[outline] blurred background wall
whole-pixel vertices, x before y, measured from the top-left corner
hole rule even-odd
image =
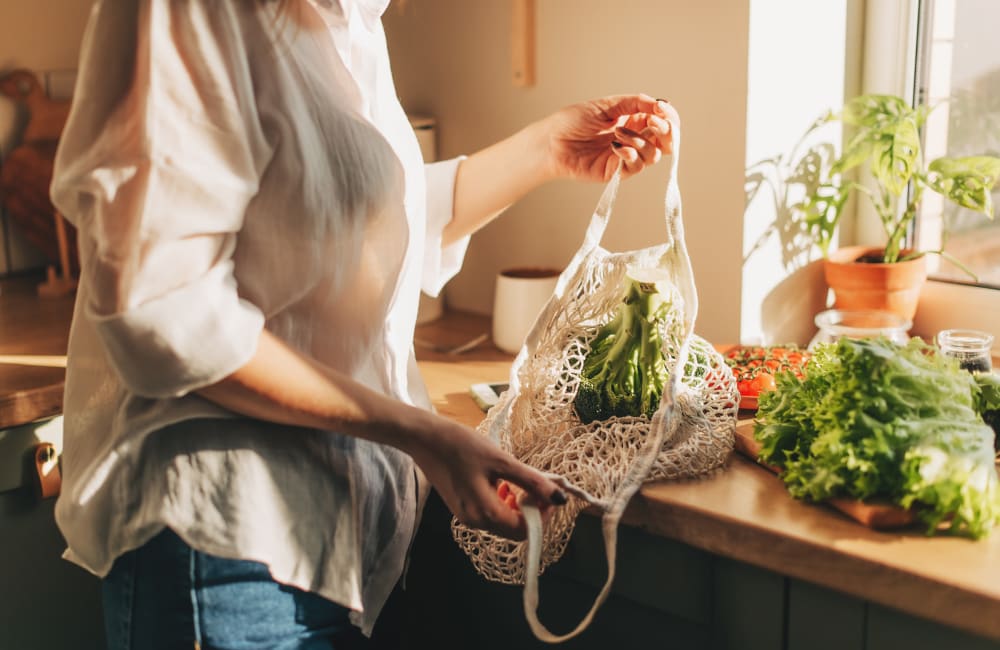
[[[642,92],[670,100],[680,111],[684,128],[679,175],[688,245],[702,299],[697,330],[709,340],[734,341],[739,337],[744,159],[746,132],[747,62],[749,0],[617,0],[537,0],[536,5],[536,83],[529,87],[514,86],[511,73],[511,3],[506,1],[412,0],[390,6],[384,20],[398,91],[407,111],[435,116],[438,124],[438,157],[470,153],[569,103],[609,94]],[[463,270],[446,288],[446,299],[450,307],[484,313],[491,311],[494,275],[502,268],[520,265],[563,266],[576,250],[603,185],[559,182],[536,190],[473,238]],[[623,183],[604,244],[610,250],[626,250],[662,242],[665,165]]]

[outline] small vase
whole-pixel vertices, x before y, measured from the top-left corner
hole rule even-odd
[[[833,290],[835,297],[834,308],[848,310],[879,310],[890,311],[910,320],[914,317],[922,288],[927,276],[926,264],[923,256],[910,260],[892,263],[869,263],[856,261],[867,255],[880,255],[883,249],[876,247],[855,246],[842,248],[832,252],[824,262],[824,273],[828,286]]]

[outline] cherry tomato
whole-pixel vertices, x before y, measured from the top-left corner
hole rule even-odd
[[[725,361],[730,368],[737,383],[737,389],[741,397],[751,399],[759,397],[760,393],[776,389],[775,377],[778,373],[789,371],[799,378],[803,377],[803,369],[810,356],[808,352],[790,345],[778,345],[776,346],[741,346],[725,351]]]
[[[751,381],[751,387],[755,394],[759,395],[761,393],[773,390],[775,390],[776,386],[775,379],[770,373],[760,372]]]

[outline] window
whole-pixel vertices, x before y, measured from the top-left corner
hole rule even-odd
[[[916,101],[933,107],[925,126],[924,151],[928,160],[943,156],[1000,155],[1000,49],[995,46],[995,28],[1000,22],[1000,4],[994,0],[920,0],[919,9],[915,83]],[[978,277],[978,284],[1000,290],[1000,219],[989,220],[985,215],[945,202],[937,195],[925,194],[917,223],[916,242],[919,249],[941,249],[962,263]],[[977,283],[970,275],[946,259],[931,255],[929,260],[932,278],[954,282]],[[994,203],[1000,201],[1000,190],[993,190]]]
[[[994,0],[883,0],[865,3],[860,92],[886,92],[933,102],[967,87],[977,91],[982,108],[997,100],[997,81],[993,81],[993,100],[985,89],[991,75],[996,80],[1000,60],[995,49],[980,50],[989,42],[986,32],[1000,21],[1000,4]],[[923,250],[941,247],[975,267],[982,279],[977,282],[931,255],[931,279],[924,289],[911,333],[927,337],[942,329],[958,327],[990,331],[997,337],[993,354],[1000,356],[1000,284],[995,279],[1000,257],[996,251],[977,261],[970,252],[958,253],[958,244],[986,252],[989,241],[998,242],[1000,223],[958,214],[953,219],[941,206],[927,205],[918,219],[915,245]],[[959,147],[961,132],[976,133],[962,137],[980,140],[975,152],[999,154],[995,126],[996,112],[983,109],[978,118],[970,116],[972,101],[964,99],[938,106],[925,130],[925,151],[932,156],[952,151],[950,139]],[[878,225],[859,213],[854,234],[855,243],[878,243]]]

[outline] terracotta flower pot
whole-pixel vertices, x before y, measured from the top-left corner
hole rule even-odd
[[[842,248],[830,254],[824,262],[824,274],[828,285],[834,292],[835,298],[834,307],[841,309],[873,309],[889,311],[911,320],[914,316],[922,287],[927,277],[925,257],[890,264],[861,262],[855,261],[866,255],[881,255],[881,248],[856,246]]]

